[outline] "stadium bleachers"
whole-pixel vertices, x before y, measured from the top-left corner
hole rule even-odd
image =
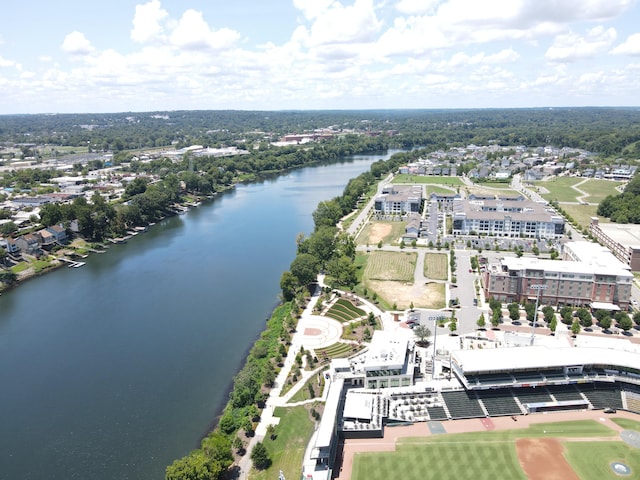
[[[597,382],[593,384],[586,384],[579,387],[580,391],[587,397],[594,409],[612,408],[621,409],[623,406],[620,386],[618,384],[598,383]]]
[[[532,403],[551,402],[552,400],[550,395],[547,389],[543,386],[535,388],[531,387],[514,388],[513,391],[514,394],[522,404]]]
[[[584,399],[578,390],[574,385],[557,385],[555,386],[550,386],[548,387],[551,394],[552,394],[556,401],[573,401],[584,400]]]
[[[509,385],[515,382],[513,378],[510,374],[489,374],[485,375],[476,375],[477,382],[481,384],[496,385]]]
[[[446,392],[442,392],[442,396],[451,415],[451,418],[456,419],[486,417],[479,402],[473,392],[463,391],[448,391]]]
[[[513,396],[510,389],[500,389],[496,390],[485,390],[477,392],[479,398],[490,416],[501,416],[520,415],[523,413]]]
[[[447,413],[443,407],[433,406],[435,407],[426,407],[430,420],[444,420],[448,419]]]

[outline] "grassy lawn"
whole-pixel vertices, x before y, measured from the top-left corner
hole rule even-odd
[[[535,186],[542,187],[549,191],[549,193],[540,195],[548,201],[557,200],[560,202],[575,202],[579,193],[571,187],[576,184],[582,181],[583,179],[579,177],[559,177],[546,181],[538,181],[534,182]]]
[[[373,251],[368,260],[365,270],[364,277],[368,280],[387,280],[411,283],[413,282],[417,258],[417,254],[412,252],[395,252]]]
[[[564,442],[565,452],[565,456],[567,460],[581,480],[594,480],[624,478],[637,478],[638,472],[640,472],[640,452],[633,448],[622,442],[589,442],[586,446],[584,442]],[[611,470],[610,465],[614,461],[619,461],[629,466],[632,470],[631,476],[623,477],[617,475]]]
[[[280,423],[276,427],[276,440],[265,438],[263,442],[272,461],[271,467],[263,471],[252,469],[249,476],[250,480],[267,480],[278,478],[279,470],[282,470],[286,478],[298,479],[300,475],[305,448],[310,438],[314,428],[314,424],[307,409],[303,406],[289,408],[277,407],[273,413],[280,418]]]
[[[311,377],[300,390],[293,395],[289,402],[290,403],[295,403],[301,401],[312,399],[309,389],[308,385],[311,385],[314,390],[315,394],[314,398],[322,396],[322,392],[325,384],[324,379],[322,372],[318,374]]]
[[[503,181],[497,182],[492,182],[484,181],[474,182],[475,184],[480,186],[482,187],[486,187],[504,189],[509,189],[511,180],[507,180]]]
[[[569,215],[580,225],[583,227],[588,227],[590,223],[590,218],[597,215],[597,210],[598,206],[593,204],[588,205],[572,204],[560,204],[561,208]],[[608,223],[609,219],[602,217],[598,217],[602,223]]]
[[[397,184],[401,183],[416,184],[454,185],[454,186],[463,184],[459,177],[437,176],[424,176],[420,175],[398,174],[393,178],[392,183]]]
[[[429,278],[433,279],[446,280],[448,277],[448,263],[449,265],[448,255],[443,253],[428,253],[425,255],[424,268],[424,275]]]
[[[589,179],[588,181],[578,186],[579,189],[589,194],[589,196],[586,201],[595,203],[599,203],[609,195],[617,195],[620,193],[614,188],[622,183],[608,180],[596,179]]]
[[[432,479],[436,480],[487,479],[526,479],[516,455],[515,440],[519,438],[550,437],[592,437],[613,436],[617,433],[593,420],[551,423],[533,425],[526,429],[468,433],[404,439],[399,441],[397,452],[359,453],[354,457],[353,480],[372,480],[392,478],[400,478],[407,480]],[[610,460],[628,458],[620,447],[622,442],[580,442],[578,454],[580,458],[590,455],[594,450],[599,450],[600,443],[614,447],[611,452],[603,448],[604,455],[611,453]],[[610,477],[593,475],[580,478],[608,478]]]
[[[520,193],[512,189],[506,188],[499,189],[500,184],[496,184],[496,186],[492,188],[484,188],[477,184],[471,187],[465,187],[469,195],[473,194],[478,195],[506,195],[510,196],[515,195],[521,195]]]

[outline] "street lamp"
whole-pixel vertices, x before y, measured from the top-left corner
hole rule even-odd
[[[544,284],[529,285],[531,286],[529,288],[537,291],[536,302],[533,322],[532,323],[532,330],[531,334],[530,345],[533,345],[534,341],[535,332],[535,328],[537,323],[538,315],[538,308],[539,304],[540,292],[546,289],[548,287]]]

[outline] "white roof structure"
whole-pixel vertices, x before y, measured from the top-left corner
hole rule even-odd
[[[640,365],[640,354],[635,351],[610,348],[592,347],[577,348],[567,347],[554,348],[546,346],[530,346],[526,347],[501,348],[481,350],[463,350],[452,352],[452,361],[458,365],[465,375],[470,374],[496,373],[503,372],[556,368],[573,365],[609,365],[637,369]]]
[[[391,367],[400,368],[404,365],[407,352],[408,340],[388,332],[376,330],[373,335],[371,343],[368,351],[364,368],[365,370],[382,368],[386,367],[391,368]]]
[[[351,418],[371,420],[372,416],[372,411],[373,399],[376,394],[372,393],[366,393],[350,391],[347,391],[343,413],[343,418]]]
[[[563,248],[570,258],[574,260],[601,267],[606,268],[614,267],[628,270],[629,266],[621,261],[607,248],[597,243],[583,241],[565,242]]]
[[[575,261],[562,261],[529,257],[506,257],[501,260],[501,263],[509,268],[509,270],[523,270],[527,269],[538,270],[543,270],[546,272],[553,272],[579,274],[592,274],[613,275],[632,278],[633,276],[629,271],[621,266],[619,261],[614,265],[601,265]]]

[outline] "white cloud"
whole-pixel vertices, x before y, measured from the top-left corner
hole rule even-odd
[[[75,31],[66,36],[61,47],[64,51],[70,54],[77,55],[85,55],[93,52],[94,49],[89,40],[85,37],[83,33]]]
[[[383,24],[376,16],[372,0],[355,0],[354,5],[344,6],[339,2],[333,2],[327,7],[313,11],[313,23],[309,30],[304,26],[297,28],[293,38],[304,43],[308,46],[317,46],[340,43],[364,43],[374,41],[377,33]]]
[[[517,60],[521,57],[517,52],[510,48],[491,55],[487,55],[482,52],[471,56],[464,52],[459,52],[453,55],[446,65],[450,67],[454,67],[481,64],[493,64],[510,63]]]
[[[217,30],[212,30],[204,19],[202,12],[198,12],[190,9],[183,14],[177,26],[173,31],[170,37],[171,44],[186,49],[223,49],[232,47],[240,38],[240,34],[232,29],[224,28]]]
[[[596,54],[606,51],[615,40],[617,36],[615,28],[604,29],[606,28],[599,26],[590,30],[584,37],[572,32],[555,37],[553,45],[546,52],[545,57],[549,60],[555,62],[572,62],[581,59],[593,57]]]
[[[619,45],[614,48],[611,53],[618,55],[640,55],[640,33],[636,33],[629,36],[626,41]]]
[[[5,68],[15,66],[15,61],[6,59],[1,56],[0,57],[0,68]]]
[[[400,0],[395,7],[398,11],[404,14],[412,15],[430,13],[440,4],[442,0]]]
[[[293,4],[295,8],[302,11],[304,15],[307,20],[312,20],[318,17],[322,13],[326,11],[334,2],[334,0],[293,0]]]
[[[145,4],[136,6],[135,13],[133,20],[133,28],[130,35],[132,40],[136,42],[144,43],[164,38],[164,28],[160,23],[167,18],[168,12],[162,8],[159,0],[152,0]]]

